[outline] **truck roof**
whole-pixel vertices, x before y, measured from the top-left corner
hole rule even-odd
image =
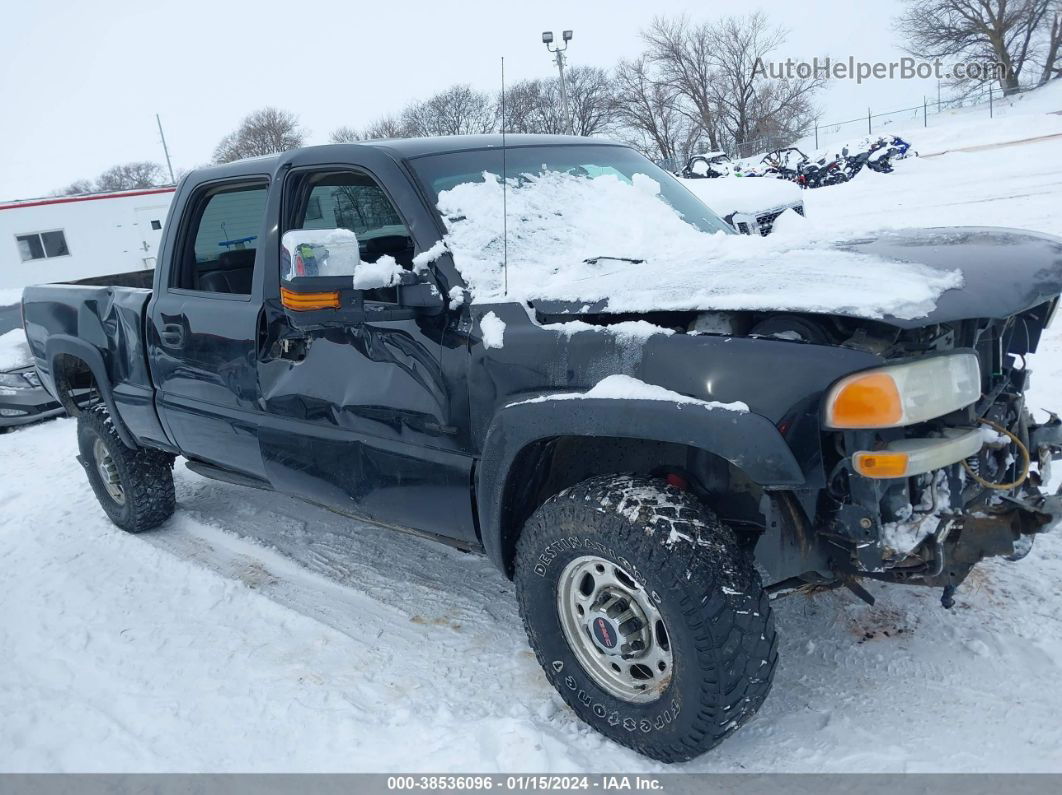
[[[427,155],[496,148],[502,148],[503,137],[499,134],[484,134],[392,139],[381,139],[348,143],[319,145],[272,155],[266,155],[198,169],[195,173],[204,177],[239,175],[245,173],[259,173],[264,170],[271,171],[283,160],[301,151],[324,150],[339,151],[346,147],[369,147],[386,152],[395,159],[411,159]],[[508,148],[531,146],[555,145],[600,145],[623,146],[619,143],[603,139],[564,135],[506,134],[504,141]]]
[[[494,148],[499,148],[503,145],[503,136],[499,134],[484,134],[482,135],[461,135],[368,141],[363,144],[389,150],[404,158],[413,158],[426,155]],[[622,145],[608,140],[566,135],[519,134],[505,134],[504,143],[507,147],[554,145]]]

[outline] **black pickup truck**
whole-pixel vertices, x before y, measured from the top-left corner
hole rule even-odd
[[[1059,516],[1058,496],[1040,492],[1062,439],[1058,419],[1037,425],[1025,405],[1026,355],[1035,350],[1062,294],[1062,240],[1032,233],[984,228],[915,231],[847,242],[846,248],[881,261],[960,270],[963,278],[918,318],[807,311],[695,307],[617,313],[607,301],[481,300],[470,288],[447,232],[461,218],[439,211],[440,192],[501,173],[514,174],[512,185],[555,171],[589,180],[608,173],[614,191],[646,174],[680,219],[709,235],[733,232],[669,175],[625,146],[567,137],[491,136],[378,142],[316,147],[194,171],[179,183],[151,284],[31,286],[24,293],[25,330],[41,380],[78,420],[80,460],[105,512],[131,533],[159,526],[176,510],[172,472],[176,455],[201,476],[279,492],[485,554],[515,583],[527,635],[550,682],[579,716],[611,739],[662,761],[684,761],[713,747],[751,717],[769,692],[778,656],[770,599],[789,593],[844,586],[867,600],[866,579],[938,587],[945,607],[971,568],[988,555],[1018,558]],[[612,256],[611,271],[656,273],[668,264]],[[86,388],[96,397],[81,409],[71,396]],[[505,233],[508,248],[519,243],[519,230]]]

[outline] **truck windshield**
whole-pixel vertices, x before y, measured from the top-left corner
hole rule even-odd
[[[699,199],[668,173],[634,150],[623,146],[589,145],[518,146],[507,148],[505,155],[505,172],[507,177],[519,179],[527,175],[535,176],[550,172],[563,172],[592,179],[609,174],[630,183],[636,174],[644,174],[659,183],[661,199],[671,206],[686,222],[705,233],[732,232],[731,228]],[[437,204],[440,193],[464,183],[484,182],[484,173],[499,175],[503,172],[501,149],[494,148],[423,156],[411,159],[410,163],[429,194],[433,204]]]

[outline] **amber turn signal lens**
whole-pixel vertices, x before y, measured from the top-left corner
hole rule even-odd
[[[281,287],[281,304],[286,308],[298,311],[326,309],[340,309],[340,295],[338,291],[316,292],[297,292]]]
[[[897,426],[903,420],[903,406],[897,385],[892,376],[882,373],[869,373],[861,376],[854,376],[835,393],[829,406],[827,418],[829,426],[838,429],[849,429]]]
[[[905,477],[908,467],[908,457],[907,453],[885,452],[858,452],[853,457],[853,466],[857,473],[866,477],[875,478],[888,478]]]

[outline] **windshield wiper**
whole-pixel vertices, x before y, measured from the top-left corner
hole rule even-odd
[[[620,261],[635,264],[640,264],[645,263],[643,259],[620,257],[604,255],[588,258],[583,260],[584,263],[589,264],[597,264],[599,261],[604,260]]]

